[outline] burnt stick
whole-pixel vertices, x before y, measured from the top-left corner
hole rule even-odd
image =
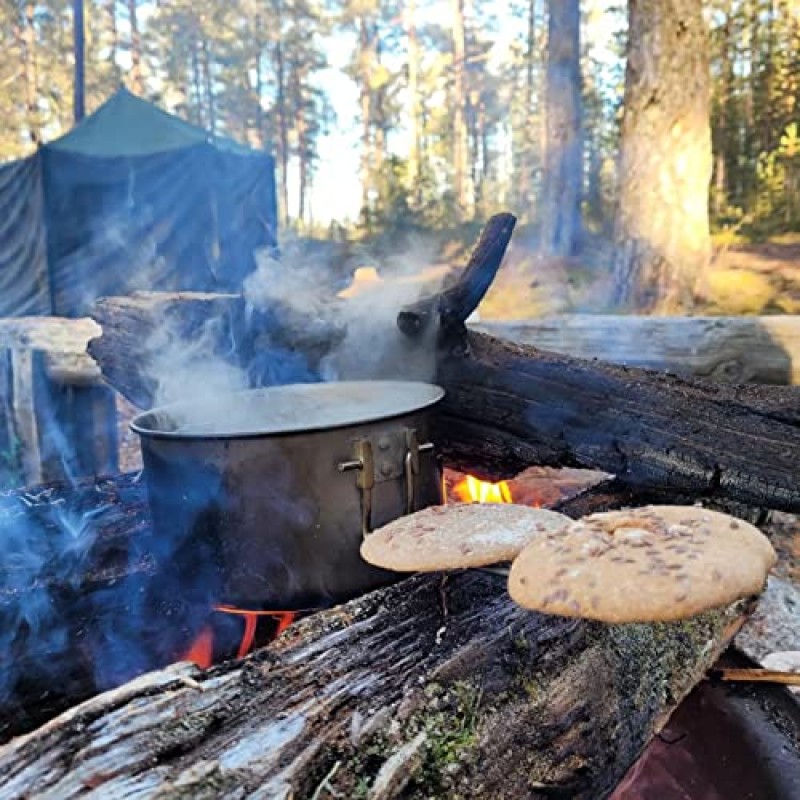
[[[443,329],[462,324],[478,306],[493,282],[511,238],[517,220],[511,213],[500,213],[490,218],[485,227],[467,265],[454,284],[435,296],[426,298],[406,307],[399,312],[397,322],[401,331],[409,336],[418,336],[437,314]]]

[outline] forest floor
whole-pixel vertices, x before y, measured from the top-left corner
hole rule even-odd
[[[594,313],[611,311],[605,299],[611,295],[610,268],[611,248],[608,243],[599,241],[575,259],[545,259],[523,247],[512,248],[504,265],[480,309],[481,319],[515,319],[570,312]],[[719,245],[715,247],[711,265],[700,287],[706,299],[698,304],[692,313],[702,315],[800,314],[800,237],[793,239],[754,244]]]

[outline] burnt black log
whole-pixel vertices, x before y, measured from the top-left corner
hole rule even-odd
[[[398,327],[409,336],[418,336],[434,321],[447,328],[465,321],[475,310],[490,287],[501,264],[515,227],[516,218],[507,212],[492,217],[484,228],[468,263],[456,281],[447,286],[437,295],[423,299],[401,310],[398,315]]]
[[[451,330],[442,341],[437,378],[448,394],[437,416],[435,436],[447,462],[459,469],[499,477],[511,476],[529,464],[584,466],[611,473],[633,488],[655,488],[702,498],[722,498],[754,506],[793,511],[800,511],[800,490],[796,478],[800,454],[800,426],[795,409],[800,393],[795,387],[760,387],[753,389],[681,379],[674,376],[545,353],[473,332]]]
[[[67,708],[152,667],[166,663],[170,640],[176,652],[195,635],[199,617],[186,607],[187,598],[151,591],[162,559],[166,561],[167,549],[150,535],[145,487],[137,474],[105,479],[85,479],[72,486],[65,483],[17,490],[0,495],[0,538],[4,545],[0,561],[0,741],[32,729]]]
[[[510,215],[498,215],[487,228],[469,264],[456,281],[439,295],[399,311],[398,326],[418,348],[428,347],[432,337],[421,335],[438,314],[437,380],[448,392],[437,416],[437,435],[444,457],[454,467],[493,479],[512,475],[531,465],[579,466],[611,472],[630,490],[664,491],[672,495],[792,511],[800,510],[800,492],[795,479],[800,453],[800,390],[794,387],[724,385],[547,353],[468,330],[464,323],[490,285],[500,263],[515,221]],[[243,302],[235,297],[142,296],[104,301],[94,313],[105,333],[90,346],[108,380],[141,407],[151,405],[156,387],[148,379],[148,364],[154,353],[143,345],[166,316],[172,327],[191,336],[217,319],[220,334],[217,354],[250,371],[253,385],[264,385],[254,366],[268,354],[274,331],[286,328],[280,346],[306,357],[312,379],[327,350],[344,335],[334,303],[328,319],[308,319],[306,324],[292,312],[258,339],[259,324],[246,319]]]

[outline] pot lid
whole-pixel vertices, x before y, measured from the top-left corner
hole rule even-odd
[[[307,432],[339,428],[401,416],[430,407],[442,399],[444,392],[440,387],[427,383],[395,381],[353,381],[286,385],[218,395],[191,402],[182,402],[154,409],[138,416],[131,423],[131,429],[145,437],[189,439],[194,438],[237,438]]]

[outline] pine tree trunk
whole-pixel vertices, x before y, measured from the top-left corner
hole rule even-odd
[[[27,124],[31,143],[37,148],[42,141],[38,108],[38,63],[36,49],[36,35],[34,18],[35,12],[35,3],[28,3],[25,7],[24,22],[22,37],[24,45],[24,62]]]
[[[301,111],[298,111],[296,121],[299,168],[299,176],[298,221],[302,224],[305,222],[307,201],[308,183],[308,148],[307,133],[304,115]],[[298,106],[299,110],[301,99],[301,94],[299,86],[297,90]]]
[[[465,0],[452,0],[453,16],[453,47],[454,75],[453,98],[453,187],[458,215],[461,217],[466,214],[468,205],[467,184],[467,169],[468,135],[466,120],[466,86],[465,71],[466,49],[465,17],[464,8]]]
[[[117,53],[119,45],[119,39],[116,10],[117,4],[117,0],[107,0],[106,5],[106,12],[108,24],[109,44],[109,61],[113,78],[114,88],[118,88],[119,76],[120,72],[117,63]]]
[[[195,38],[191,48],[192,91],[194,103],[189,107],[194,109],[192,116],[195,122],[201,126],[205,125],[205,120],[203,104],[203,97],[200,67],[198,55],[198,42]]]
[[[254,138],[256,147],[260,149],[265,148],[265,131],[263,105],[263,92],[264,84],[262,66],[263,34],[263,21],[261,13],[257,10],[254,16],[253,30],[255,42],[254,77],[255,111],[255,129]]]
[[[372,37],[368,20],[362,17],[359,24],[359,51],[361,91],[360,100],[362,129],[361,158],[362,212],[366,228],[371,230],[371,192],[373,184],[373,176],[372,161],[373,97],[370,78],[370,69],[373,55],[372,44]]]
[[[208,113],[208,122],[209,130],[212,135],[216,135],[216,113],[212,71],[211,62],[211,57],[207,38],[203,36],[201,44],[202,56],[202,64],[203,76]]]
[[[537,87],[535,79],[534,63],[538,56],[537,28],[536,23],[538,0],[529,0],[528,7],[525,82],[525,112],[523,124],[522,141],[523,152],[521,161],[522,173],[522,185],[520,195],[521,207],[531,207],[535,200],[534,174],[535,166],[534,154],[536,137],[536,128],[533,117],[536,104],[536,97]]]
[[[129,21],[130,25],[131,45],[131,88],[137,94],[141,95],[143,92],[142,67],[142,57],[141,38],[138,23],[137,0],[128,0]]]
[[[74,63],[73,86],[73,119],[76,124],[84,118],[85,114],[85,35],[84,0],[73,0],[73,47]]]
[[[279,135],[280,187],[280,196],[282,211],[282,218],[284,223],[288,220],[289,214],[288,174],[289,160],[289,124],[286,97],[286,79],[285,60],[282,41],[283,29],[283,2],[279,0],[276,4],[275,48],[274,52],[276,84],[276,106],[278,121]]]
[[[619,202],[615,225],[617,250],[614,269],[615,301],[619,307],[667,313],[691,306],[695,286],[708,262],[710,251],[708,196],[712,165],[709,114],[709,82],[708,45],[701,0],[631,0],[629,7],[629,34],[621,153]]]
[[[579,0],[549,0],[549,11],[546,87],[546,116],[541,248],[545,254],[564,257],[573,255],[578,251],[581,226],[582,168],[583,149],[580,59],[580,19]]]
[[[409,190],[414,207],[421,203],[420,180],[420,119],[419,96],[419,53],[416,26],[416,0],[407,0],[406,9],[407,52],[408,64],[408,111],[410,144],[407,170]]]

